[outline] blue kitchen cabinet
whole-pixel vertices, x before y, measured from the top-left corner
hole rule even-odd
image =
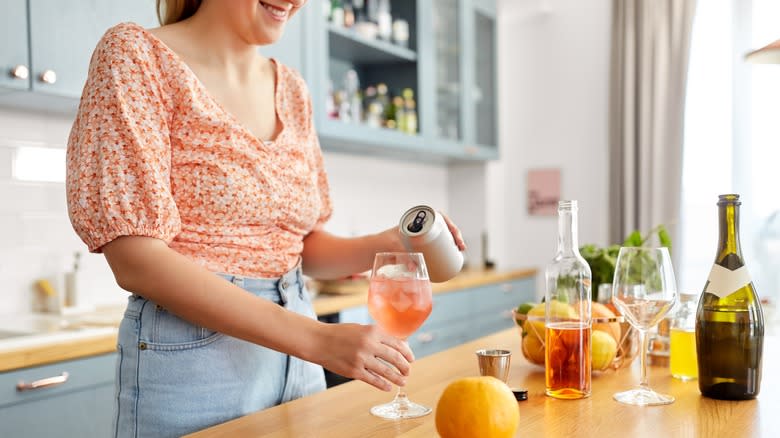
[[[109,0],[29,0],[29,13],[32,92],[72,98],[75,103],[80,96],[87,76],[90,58],[97,43],[108,28],[120,22],[133,21],[145,27],[154,27],[157,23],[154,2],[150,0],[131,1]]]
[[[116,354],[107,354],[0,373],[0,436],[33,438],[42,437],[78,437],[83,438],[112,436]],[[59,384],[21,391],[16,387],[22,383],[29,384],[52,378],[66,381]]]
[[[26,0],[4,0],[0,17],[0,94],[13,90],[28,90],[30,85],[29,63],[27,37],[28,33],[27,12]]]
[[[98,41],[109,27],[121,22],[132,21],[147,27],[157,25],[154,1],[144,0],[131,2],[115,0],[33,0],[23,1],[13,0],[3,6],[3,20],[12,21],[12,28],[0,30],[7,33],[5,42],[0,42],[0,47],[6,46],[0,53],[0,64],[7,69],[0,85],[15,92],[7,92],[0,96],[0,104],[51,112],[75,113],[87,74],[91,55]],[[19,66],[26,66],[26,80],[13,73],[24,72]],[[21,51],[29,58],[25,61],[20,55]],[[6,8],[10,9],[10,16],[6,16]]]

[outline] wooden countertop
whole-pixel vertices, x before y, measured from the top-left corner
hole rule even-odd
[[[528,388],[529,400],[519,402],[520,424],[515,437],[567,436],[616,437],[721,437],[776,436],[780,428],[780,374],[773,371],[780,365],[780,338],[766,337],[764,355],[762,391],[757,400],[735,402],[712,400],[701,396],[696,382],[681,382],[671,377],[667,368],[649,367],[649,384],[655,389],[675,396],[676,400],[671,406],[639,407],[619,404],[612,399],[612,394],[635,386],[639,378],[638,360],[628,369],[594,376],[592,397],[582,400],[556,400],[544,395],[544,369],[526,362],[519,349],[520,337],[516,329],[510,329],[425,358],[414,363],[407,390],[411,400],[434,408],[446,384],[457,378],[478,374],[474,350],[481,348],[507,348],[513,352],[509,386]],[[393,422],[374,417],[367,412],[372,405],[389,401],[392,395],[375,389],[361,382],[350,382],[318,394],[249,415],[188,436],[200,438],[235,437],[394,437],[417,438],[437,436],[434,421],[435,412],[423,418]]]
[[[318,282],[319,293],[313,301],[315,312],[319,315],[323,315],[335,313],[347,308],[363,305],[367,303],[368,281],[364,280]],[[531,277],[537,273],[536,269],[516,269],[512,270],[484,270],[464,271],[454,278],[446,282],[432,284],[432,293],[444,293],[464,289]]]

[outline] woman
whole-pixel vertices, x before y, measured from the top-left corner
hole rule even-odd
[[[322,366],[389,392],[392,384],[404,385],[413,356],[407,345],[373,326],[318,323],[301,280],[301,269],[317,278],[335,278],[369,269],[374,252],[404,250],[395,227],[366,237],[344,239],[322,230],[331,213],[326,175],[312,117],[310,98],[302,78],[288,67],[258,55],[256,46],[276,42],[289,18],[304,4],[304,0],[232,0],[228,6],[220,0],[157,0],[163,26],[149,31],[129,22],[109,29],[95,49],[77,118],[68,141],[68,209],[74,228],[92,252],[103,252],[120,287],[132,293],[119,333],[116,436],[178,436],[324,389]],[[465,247],[456,227],[449,225],[460,247]]]

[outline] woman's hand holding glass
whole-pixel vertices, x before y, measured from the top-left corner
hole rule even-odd
[[[376,326],[356,324],[324,324],[325,340],[321,346],[329,351],[323,357],[328,358],[320,363],[330,371],[351,378],[361,380],[383,391],[392,391],[392,385],[402,386],[406,384],[406,378],[409,374],[410,364],[414,359],[413,354],[406,343],[388,334]]]

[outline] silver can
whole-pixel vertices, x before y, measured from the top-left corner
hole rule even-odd
[[[430,280],[437,283],[446,281],[454,277],[462,268],[464,259],[453,238],[442,215],[429,206],[421,205],[410,208],[402,215],[399,226],[399,231],[407,251],[422,252],[427,267]]]

